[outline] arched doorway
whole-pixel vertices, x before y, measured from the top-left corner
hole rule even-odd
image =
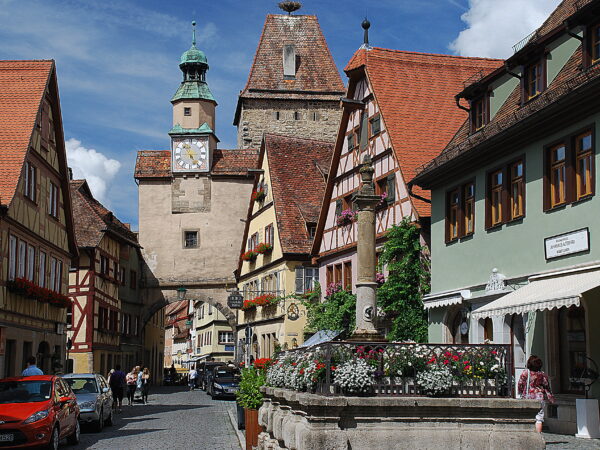
[[[468,344],[469,342],[470,329],[468,319],[468,312],[466,308],[457,307],[449,310],[446,318],[447,340],[449,343],[456,344]]]

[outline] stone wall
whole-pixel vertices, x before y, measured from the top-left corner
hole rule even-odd
[[[238,148],[260,148],[263,133],[272,133],[334,142],[337,136],[341,115],[341,110],[338,100],[332,101],[279,100],[261,99],[244,99],[238,126]]]
[[[534,429],[535,415],[540,406],[538,401],[500,398],[439,398],[417,397],[329,397],[274,388],[263,388],[266,398],[259,412],[259,423],[264,430],[259,437],[259,449],[331,450],[392,449],[502,449],[515,448],[544,449],[544,440]]]

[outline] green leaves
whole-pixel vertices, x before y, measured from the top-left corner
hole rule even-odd
[[[328,330],[343,331],[348,334],[354,329],[355,323],[355,318],[356,296],[344,290],[340,290],[329,294],[322,303],[319,301],[321,292],[317,292],[312,296],[303,301],[307,311],[307,325],[305,329],[306,332],[316,332],[320,330]]]
[[[381,266],[386,265],[389,273],[385,283],[378,289],[378,304],[392,320],[391,330],[387,337],[394,341],[403,341],[412,340],[418,342],[427,342],[427,318],[423,307],[422,296],[429,291],[429,264],[420,241],[420,229],[406,218],[400,223],[388,230],[386,242],[379,260]]]
[[[250,368],[242,369],[238,392],[236,394],[238,404],[244,408],[249,409],[259,409],[263,402],[263,395],[260,391],[260,387],[266,384],[266,378],[263,370],[258,370],[252,367]]]

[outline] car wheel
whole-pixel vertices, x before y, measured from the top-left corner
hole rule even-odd
[[[94,431],[97,432],[101,432],[104,427],[104,413],[102,408],[99,414],[99,418],[94,424]]]
[[[113,424],[113,412],[111,408],[109,414],[105,421],[105,425],[108,426],[112,426]]]
[[[50,439],[49,443],[46,445],[46,449],[51,450],[58,450],[60,441],[60,435],[58,426],[54,426]]]
[[[67,442],[71,445],[76,445],[79,443],[80,439],[80,428],[79,417],[78,417],[76,422],[75,429],[71,435],[67,437]]]

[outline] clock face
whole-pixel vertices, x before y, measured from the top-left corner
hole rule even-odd
[[[195,138],[190,139],[186,139],[178,142],[174,142],[173,155],[173,170],[178,171],[192,171],[207,170],[208,160],[208,141]]]

